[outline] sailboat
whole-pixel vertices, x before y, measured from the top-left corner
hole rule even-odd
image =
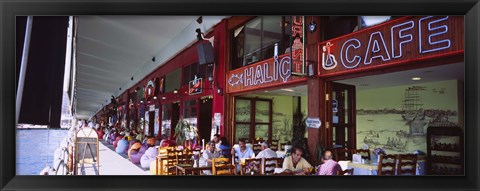
[[[410,86],[412,87],[408,87],[405,91],[405,97],[402,104],[402,109],[403,111],[402,116],[403,120],[408,121],[410,121],[414,119],[419,119],[423,120],[425,118],[425,114],[421,106],[423,106],[422,102],[421,104],[420,96],[418,95],[418,91],[422,91],[426,90],[426,87],[422,86]]]

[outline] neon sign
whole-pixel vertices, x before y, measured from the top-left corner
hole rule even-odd
[[[463,46],[453,46],[454,42],[458,44],[463,42],[463,34],[455,34],[451,31],[452,25],[463,29],[463,21],[461,17],[438,16],[428,16],[426,17],[409,17],[390,22],[393,24],[369,28],[362,32],[331,40],[320,44],[319,50],[321,51],[319,64],[323,70],[323,74],[348,69],[352,69],[374,65],[383,64],[396,61],[407,61],[413,58],[417,58],[424,57],[431,53],[440,54],[448,51],[463,50]],[[336,50],[335,47],[341,47]]]
[[[292,16],[292,33],[291,38],[292,36],[293,40],[291,55],[293,61],[292,64],[292,73],[295,74],[303,75],[305,73],[304,68],[304,17],[302,16]]]
[[[153,79],[148,81],[146,85],[145,86],[144,90],[145,92],[144,97],[145,95],[145,99],[151,97],[153,97],[155,93],[155,88],[156,88],[155,84],[156,78]]]
[[[267,62],[252,65],[242,68],[243,73],[235,73],[231,74],[227,81],[230,86],[235,87],[233,86],[243,85],[243,87],[254,86],[266,84],[277,81],[287,82],[291,75],[291,58],[288,56],[284,56],[281,58],[276,57],[275,55],[273,63],[266,61]]]
[[[190,81],[189,84],[189,95],[192,95],[202,93],[202,78],[197,78],[196,74],[194,80]]]

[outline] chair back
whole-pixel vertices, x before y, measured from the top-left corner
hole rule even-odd
[[[245,159],[245,168],[242,168],[242,170],[241,174],[244,175],[261,175],[262,173],[262,167],[261,169],[262,163],[262,159],[260,158],[247,158],[249,159]]]
[[[388,154],[386,155],[380,154],[379,157],[380,157],[378,165],[378,174],[379,176],[390,175],[395,175],[396,171],[397,160],[397,156],[392,154]]]
[[[264,167],[263,174],[266,175],[272,175],[274,174],[275,168],[281,168],[283,163],[283,158],[265,158],[264,161]]]
[[[167,155],[166,162],[164,170],[165,174],[170,175],[175,174],[176,167],[173,165],[178,164],[178,156],[177,158],[178,153],[181,153],[181,151],[173,150],[167,150]]]
[[[342,171],[338,171],[337,174],[338,175],[353,175],[354,171],[354,168],[349,168],[351,169],[346,169]]]
[[[335,161],[348,160],[352,160],[352,150],[351,150],[347,148],[335,148],[334,151],[334,159]]]
[[[270,149],[272,149],[274,151],[278,151],[279,145],[279,140],[273,140],[272,138],[270,145]]]
[[[369,160],[371,160],[370,151],[369,149],[357,149],[352,152],[358,154],[362,155],[362,159]]]
[[[191,150],[185,150],[182,152],[178,152],[177,155],[177,164],[193,164],[193,160],[192,159],[193,155],[193,151]]]
[[[255,154],[255,156],[258,155],[258,154],[261,150],[261,145],[259,144],[253,144],[253,150]]]
[[[213,158],[212,161],[212,174],[215,175],[233,175],[235,174],[236,166],[232,164],[231,163],[231,159],[229,158],[225,158],[221,157],[219,158]]]
[[[417,155],[413,154],[398,154],[397,157],[398,162],[397,169],[397,175],[416,175],[416,173],[417,167],[416,169],[417,163]]]

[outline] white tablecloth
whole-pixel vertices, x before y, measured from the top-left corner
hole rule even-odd
[[[378,163],[363,164],[359,163],[353,163],[349,161],[347,161],[345,162],[339,161],[340,166],[342,166],[343,171],[345,167],[341,165],[345,165],[346,162],[347,166],[345,169],[348,168],[348,169],[353,168],[354,168],[353,176],[354,175],[377,175],[378,173]],[[420,162],[418,162],[417,165],[416,175],[423,175],[424,170],[421,170],[422,166],[421,168],[422,164],[424,167],[424,162],[422,161]],[[342,162],[342,164],[340,164],[340,162]]]

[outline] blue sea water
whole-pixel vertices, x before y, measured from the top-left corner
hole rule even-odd
[[[53,167],[53,156],[54,152],[60,145],[61,140],[66,136],[67,130],[63,129],[17,129],[16,140],[16,175],[39,175],[40,171],[44,169],[48,163],[49,166]]]

